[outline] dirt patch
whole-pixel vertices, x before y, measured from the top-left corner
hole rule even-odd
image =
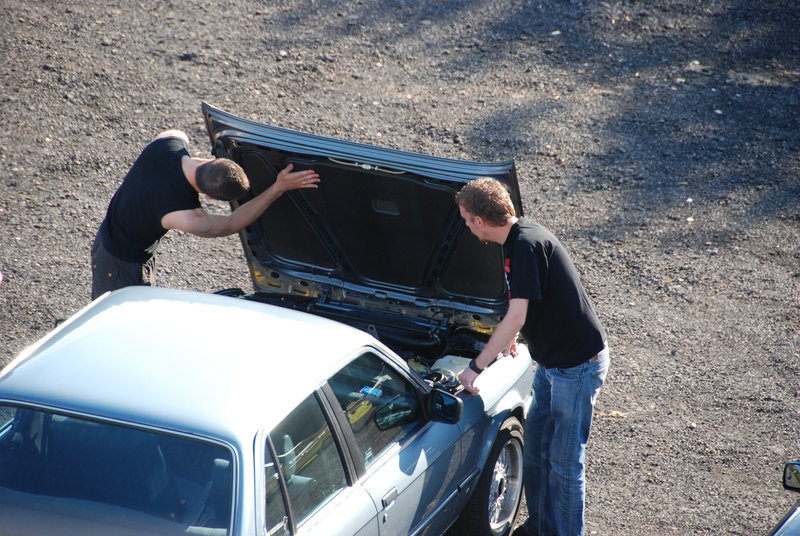
[[[0,14],[0,114],[4,123],[0,138],[0,364],[8,360],[89,301],[89,246],[114,189],[141,148],[161,130],[178,127],[189,132],[196,155],[210,154],[199,108],[202,100],[245,117],[309,132],[449,157],[483,160],[516,159],[527,215],[550,227],[571,251],[610,336],[612,368],[601,396],[588,456],[587,524],[591,534],[751,534],[767,532],[795,499],[779,486],[783,461],[799,457],[800,412],[800,113],[800,6],[792,0],[628,1],[376,1],[196,2],[8,1]],[[203,240],[175,233],[164,242],[159,260],[161,285],[204,290],[250,286],[238,239]]]

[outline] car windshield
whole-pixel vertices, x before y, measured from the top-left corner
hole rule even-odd
[[[230,534],[232,494],[232,457],[228,448],[182,437],[34,409],[0,405],[0,498],[4,530],[21,535],[48,534],[176,534],[197,533],[219,536]]]

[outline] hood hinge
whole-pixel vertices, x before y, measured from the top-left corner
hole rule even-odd
[[[326,285],[322,287],[322,292],[321,294],[317,300],[318,303],[328,303],[330,300],[331,294],[331,290],[330,286]]]
[[[429,333],[429,335],[436,335],[447,329],[451,315],[451,312],[442,312],[440,320],[437,322],[435,318],[431,318]]]
[[[230,158],[230,155],[222,139],[217,139],[214,144],[210,154],[216,158]]]

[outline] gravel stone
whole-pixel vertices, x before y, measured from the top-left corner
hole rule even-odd
[[[199,109],[202,101],[247,118],[298,130],[447,157],[495,161],[516,159],[526,214],[552,229],[570,250],[608,333],[613,363],[599,401],[587,458],[587,533],[613,535],[765,534],[796,499],[780,487],[783,462],[800,457],[800,179],[800,4],[794,0],[498,1],[478,2],[300,0],[219,2],[144,0],[139,2],[6,0],[0,14],[0,226],[0,366],[88,302],[90,292],[89,247],[112,194],[139,151],[162,130],[176,127],[189,133],[193,155],[208,156],[211,152]],[[173,232],[161,243],[160,285],[209,291],[251,285],[238,238],[206,240]]]

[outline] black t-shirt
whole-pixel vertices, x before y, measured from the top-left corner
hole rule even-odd
[[[509,287],[509,299],[522,298],[529,300],[526,319],[521,333],[531,348],[533,359],[542,366],[565,368],[579,365],[603,349],[606,337],[604,329],[594,311],[583,287],[576,269],[564,247],[552,233],[541,225],[523,218],[513,225],[503,246]]]
[[[182,157],[189,155],[184,140],[174,137],[155,139],[140,154],[110,202],[101,230],[104,247],[115,257],[130,262],[145,262],[155,253],[160,240],[167,231],[161,224],[161,218],[169,212],[194,209],[201,206],[197,192],[185,177],[181,164]]]

